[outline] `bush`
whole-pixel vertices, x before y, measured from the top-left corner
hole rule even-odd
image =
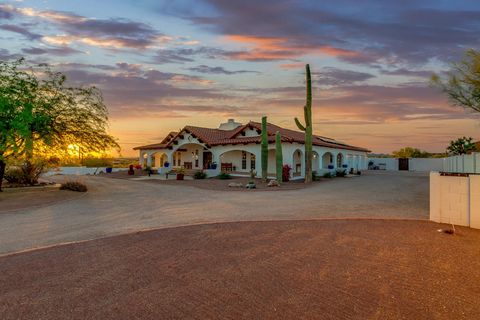
[[[221,173],[217,176],[218,179],[225,180],[230,179],[232,178],[230,174],[223,172]]]
[[[18,167],[14,167],[7,169],[4,175],[4,179],[8,181],[9,183],[24,184],[26,183],[23,171]]]
[[[336,172],[336,176],[339,177],[345,177],[346,175],[346,170],[337,170]]]
[[[37,163],[30,162],[26,162],[20,166],[14,167],[10,167],[5,173],[4,178],[10,183],[14,184],[33,185],[37,184],[40,176],[45,170],[46,166],[44,162],[35,162]]]
[[[329,172],[326,173],[322,176],[325,178],[333,178],[333,175]]]
[[[199,172],[195,172],[194,177],[193,175],[194,179],[204,179],[208,176],[207,175],[206,173],[202,171],[197,171]]]
[[[76,181],[67,181],[63,183],[62,183],[60,187],[60,190],[67,190],[79,192],[86,192],[87,190],[87,186],[84,184],[80,182]]]

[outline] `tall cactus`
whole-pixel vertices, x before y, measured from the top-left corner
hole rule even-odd
[[[276,143],[276,179],[279,184],[282,182],[283,159],[282,145],[281,140],[281,134],[277,130],[275,139]]]
[[[268,170],[268,143],[267,122],[267,117],[263,115],[262,119],[261,140],[261,162],[262,178],[265,182],[267,180]]]
[[[312,100],[311,77],[309,65],[307,63],[306,68],[306,104],[304,107],[304,111],[305,125],[302,125],[300,121],[296,117],[294,121],[299,129],[305,132],[305,183],[308,183],[312,181],[312,164],[313,160],[312,143],[312,110],[311,112]]]

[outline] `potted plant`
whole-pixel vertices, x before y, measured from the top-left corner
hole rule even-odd
[[[129,165],[128,175],[134,175],[134,165],[130,164],[132,165]]]
[[[177,170],[176,175],[176,180],[184,180],[184,178],[185,170],[182,168],[181,168]]]

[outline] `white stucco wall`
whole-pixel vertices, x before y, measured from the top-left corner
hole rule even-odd
[[[471,175],[467,177],[442,176],[437,172],[430,172],[430,220],[443,223],[449,223],[457,225],[467,226],[480,229],[480,175]]]
[[[444,158],[442,170],[447,172],[470,173],[480,173],[480,153],[471,153],[473,154],[454,156]]]
[[[442,171],[444,162],[443,158],[409,158],[409,171],[420,171],[424,172],[435,171]],[[398,171],[399,167],[399,162],[397,158],[377,158],[373,157],[371,158],[367,158],[367,166],[369,161],[373,161],[375,166],[385,167],[385,170],[394,171]]]

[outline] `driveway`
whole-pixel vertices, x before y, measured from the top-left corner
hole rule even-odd
[[[2,213],[0,207],[0,254],[74,241],[86,240],[147,229],[216,222],[262,220],[316,219],[327,218],[352,217],[408,218],[428,219],[428,173],[396,172],[366,172],[363,176],[320,182],[306,189],[271,192],[260,191],[246,192],[214,191],[188,187],[166,185],[127,180],[85,176],[81,177],[89,187],[89,192],[83,197],[41,208],[33,208],[13,213]]]

